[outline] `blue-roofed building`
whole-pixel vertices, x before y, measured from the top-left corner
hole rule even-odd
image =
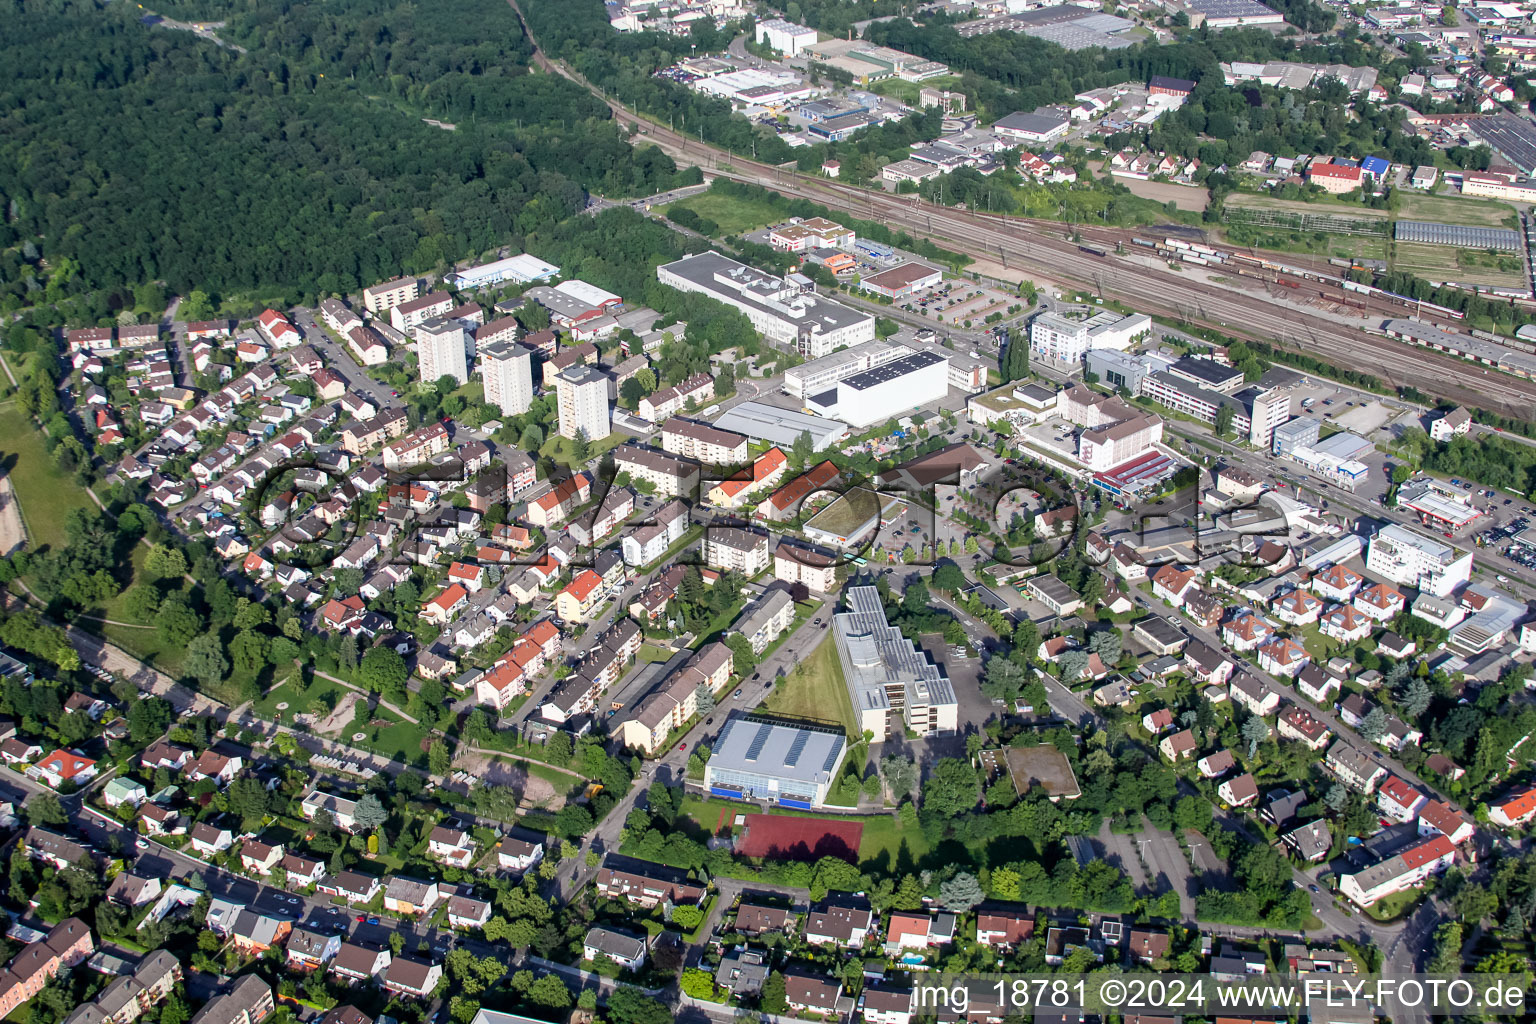
[[[1360,165],[1362,170],[1367,174],[1377,177],[1383,177],[1390,168],[1390,162],[1384,158],[1373,156],[1362,159]]]

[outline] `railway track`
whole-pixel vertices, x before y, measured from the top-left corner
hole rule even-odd
[[[647,140],[723,177],[767,187],[924,237],[964,255],[996,261],[1011,269],[1071,279],[1146,312],[1212,328],[1234,337],[1260,341],[1320,358],[1339,367],[1372,374],[1393,387],[1410,386],[1455,402],[1524,418],[1536,403],[1536,382],[1470,364],[1451,356],[1366,333],[1263,295],[1249,294],[1194,280],[1183,274],[1084,253],[1068,235],[1073,226],[937,206],[915,197],[880,193],[741,157],[681,134],[623,106],[559,62],[548,59],[529,31],[536,65],[582,86],[604,101],[616,118],[646,124]],[[1118,228],[1080,226],[1081,237],[1117,244],[1127,237]],[[528,27],[516,0],[507,0],[512,8]]]

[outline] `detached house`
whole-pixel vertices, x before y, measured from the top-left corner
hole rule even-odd
[[[871,908],[867,905],[848,903],[828,903],[812,909],[807,917],[805,933],[806,942],[812,945],[830,945],[855,948],[861,947],[867,939],[873,919]]]
[[[893,955],[904,949],[917,950],[942,947],[953,942],[956,922],[955,915],[950,913],[929,914],[924,912],[893,911],[890,916],[884,948],[889,955]]]
[[[394,912],[415,915],[426,915],[439,901],[442,895],[436,882],[426,882],[398,876],[389,879],[384,896],[384,909]]]
[[[1197,744],[1193,733],[1189,728],[1163,738],[1159,745],[1159,751],[1167,760],[1175,762],[1181,761],[1193,756],[1197,749]]]
[[[1230,700],[1242,706],[1253,714],[1263,717],[1273,714],[1278,710],[1281,700],[1280,694],[1254,676],[1244,673],[1233,678],[1228,688]]]
[[[428,851],[429,855],[450,865],[461,868],[467,867],[474,858],[475,846],[473,839],[467,832],[438,826],[433,829],[429,836]]]

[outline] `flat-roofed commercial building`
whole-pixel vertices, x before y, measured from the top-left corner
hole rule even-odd
[[[739,800],[761,800],[787,807],[809,809],[823,807],[831,782],[836,778],[847,749],[847,738],[839,729],[787,724],[765,718],[732,715],[727,722],[706,765],[705,784],[712,795]]]
[[[866,290],[894,300],[903,298],[937,285],[942,282],[942,272],[935,268],[917,262],[908,262],[863,279],[859,286]]]
[[[1124,351],[1135,341],[1149,333],[1153,326],[1151,318],[1143,314],[1123,315],[1107,311],[1083,320],[1075,320],[1050,312],[1039,314],[1030,322],[1030,345],[1032,355],[1064,363],[1078,363],[1092,350],[1103,349]]]
[[[810,433],[814,451],[821,451],[848,437],[849,429],[846,423],[754,402],[745,402],[733,407],[720,416],[715,423],[717,427],[744,434],[752,440],[789,448],[802,433]]]
[[[912,351],[904,346],[880,341],[873,341],[795,366],[785,371],[782,392],[790,397],[803,400],[807,395],[820,393],[848,377],[898,359]]]
[[[1411,586],[1437,597],[1447,597],[1462,585],[1469,582],[1473,559],[1472,552],[1463,553],[1444,541],[1418,533],[1396,524],[1390,524],[1381,528],[1369,542],[1366,564],[1367,571],[1385,578],[1394,583]]]
[[[835,641],[860,730],[873,734],[873,742],[883,742],[890,733],[891,713],[899,713],[905,727],[921,735],[955,732],[958,720],[958,707],[953,687],[941,668],[928,662],[923,653],[887,621],[884,606],[875,586],[850,587],[846,594],[846,610],[834,616]]]
[[[778,279],[710,250],[656,268],[659,282],[686,292],[706,294],[745,313],[755,328],[772,342],[793,347],[805,358],[820,358],[840,348],[875,340],[874,317],[815,295],[813,282],[794,274]]]
[[[447,278],[448,283],[458,290],[471,290],[510,281],[525,284],[554,277],[559,274],[560,268],[527,254],[519,255],[470,268],[450,274]]]
[[[946,355],[931,351],[919,351],[845,378],[826,391],[805,398],[806,411],[840,420],[856,427],[863,427],[908,414],[927,403],[942,399],[947,395],[949,384],[949,361]]]

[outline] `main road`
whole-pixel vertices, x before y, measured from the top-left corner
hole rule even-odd
[[[776,189],[934,241],[966,255],[1000,263],[1005,267],[1094,285],[1104,297],[1119,299],[1142,311],[1200,324],[1233,336],[1276,344],[1352,369],[1363,368],[1394,387],[1411,386],[1446,399],[1515,416],[1525,416],[1536,399],[1536,383],[1373,334],[1260,293],[1251,293],[1198,281],[1181,272],[1089,254],[1064,235],[1078,228],[939,206],[912,195],[895,196],[759,162],[688,137],[626,107],[539,49],[532,31],[527,32],[537,65],[589,89],[607,104],[616,118],[645,123],[645,139],[717,175]],[[517,0],[507,0],[511,6],[528,29]]]

